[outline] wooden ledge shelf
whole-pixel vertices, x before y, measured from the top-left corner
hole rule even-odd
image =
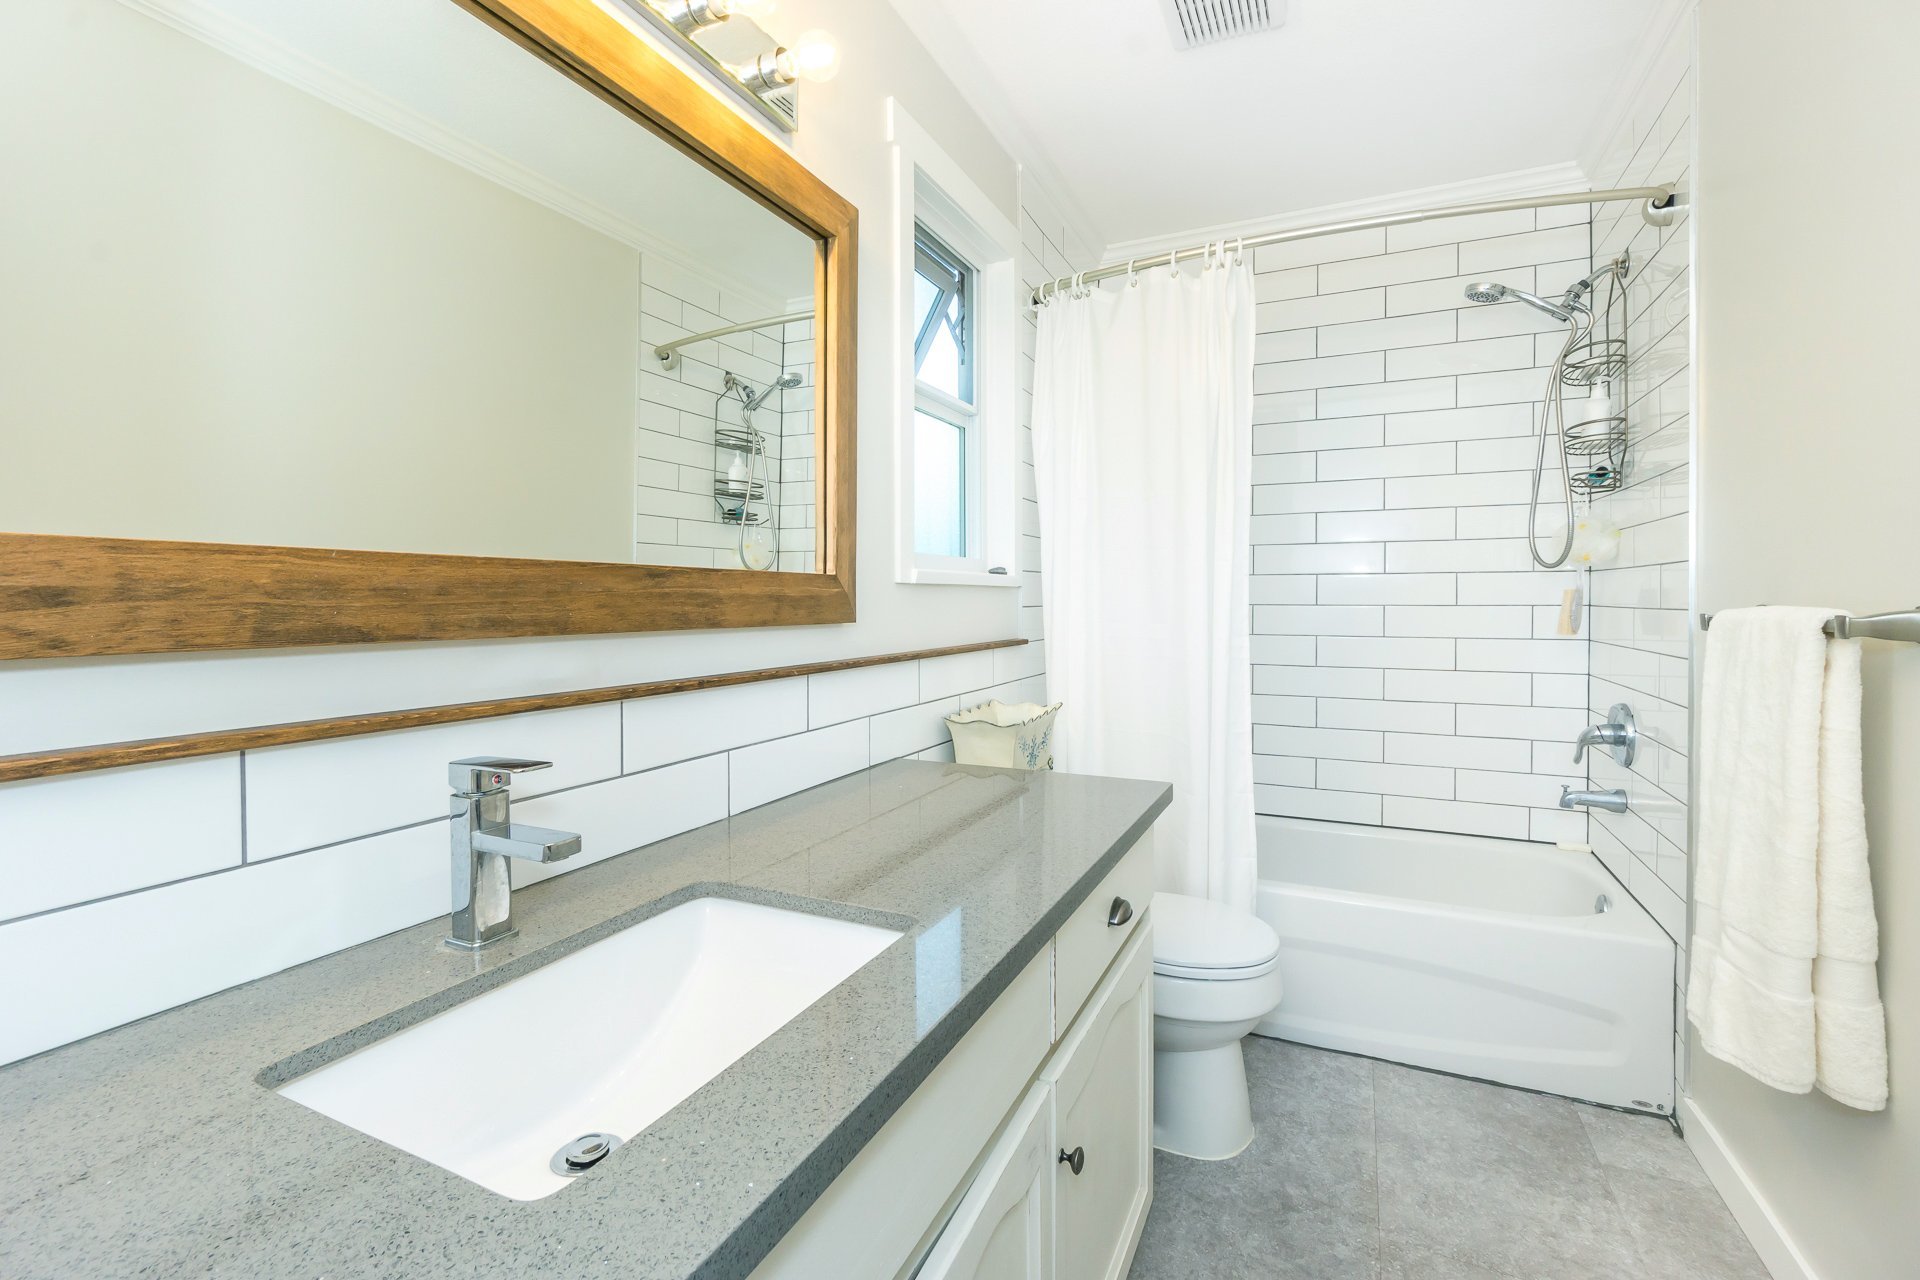
[[[0,757],[0,783],[32,779],[427,726],[724,687],[1019,646],[1029,641],[1015,638],[887,654],[606,687],[277,724]]]

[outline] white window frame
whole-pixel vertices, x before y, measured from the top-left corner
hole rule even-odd
[[[964,450],[960,520],[964,550],[960,557],[937,557],[921,551],[918,546],[918,510],[914,510],[914,555],[917,563],[930,570],[967,572],[978,557],[981,530],[976,527],[981,505],[982,430],[979,404],[978,335],[979,273],[967,256],[949,245],[936,227],[919,216],[916,208],[914,270],[918,276],[923,238],[932,241],[939,252],[927,254],[937,262],[950,257],[961,276],[964,324],[960,337],[963,383],[971,399],[963,399],[921,381],[917,375],[919,333],[910,336],[914,366],[913,410],[915,415],[926,415],[960,431]],[[911,424],[905,433],[916,450],[919,442],[917,427]],[[939,318],[929,315],[928,324],[940,324]],[[917,302],[909,319],[917,318]],[[918,484],[910,498],[917,501]]]
[[[1016,411],[1017,398],[1018,234],[1016,227],[894,99],[888,102],[888,134],[893,161],[894,299],[892,337],[895,367],[895,483],[896,581],[913,584],[1019,587]],[[973,270],[971,377],[973,400],[970,406],[920,386],[915,375],[913,302],[917,228],[923,225],[934,238],[965,261]],[[967,465],[966,555],[956,557],[923,556],[915,549],[915,409],[923,404],[943,421],[966,415]]]

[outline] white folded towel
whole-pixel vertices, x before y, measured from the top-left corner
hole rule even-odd
[[[1688,1014],[1706,1050],[1777,1089],[1803,1093],[1814,1087],[1857,1109],[1880,1110],[1888,1098],[1885,1021],[1877,986],[1878,937],[1868,867],[1861,778],[1859,642],[1826,639],[1820,628],[1834,610],[1772,607],[1721,611],[1708,634],[1700,712],[1695,926],[1690,955]]]

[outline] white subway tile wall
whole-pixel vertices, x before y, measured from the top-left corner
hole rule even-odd
[[[816,561],[817,458],[813,427],[815,386],[814,321],[810,319],[788,323],[782,330],[784,372],[801,377],[800,386],[781,392],[779,421],[781,433],[778,497],[778,520],[779,570],[789,572],[812,572]],[[801,301],[787,303],[789,310],[807,309]]]
[[[1343,234],[1263,249],[1256,254],[1257,336],[1253,589],[1256,791],[1260,812],[1552,842],[1585,842],[1584,817],[1557,809],[1559,785],[1578,782],[1570,741],[1585,722],[1587,639],[1558,636],[1559,604],[1575,573],[1537,571],[1524,543],[1535,425],[1559,326],[1521,306],[1476,307],[1463,298],[1467,281],[1491,276],[1522,289],[1563,287],[1589,269],[1589,226],[1582,211],[1525,211]]]
[[[445,763],[463,754],[517,754],[555,761],[518,784],[516,811],[529,821],[582,833],[583,852],[553,866],[513,865],[514,884],[526,886],[896,757],[952,760],[944,715],[987,700],[1046,701],[1038,528],[1030,433],[1034,342],[1029,313],[1020,356],[1021,624],[1028,645],[807,677],[0,786],[0,971],[36,977],[0,986],[0,1063],[19,1059],[448,912]],[[798,324],[781,333],[742,335],[691,350],[679,378],[643,371],[638,456],[686,470],[645,489],[637,509],[660,500],[658,541],[638,536],[642,561],[718,565],[726,555],[684,528],[711,522],[711,405],[721,364],[762,380],[784,367],[802,372],[808,384],[788,393],[773,431],[788,446],[782,516],[805,509],[804,549],[781,554],[811,557],[812,469],[796,467],[795,440],[810,440],[811,331]],[[644,266],[643,337],[648,343],[760,314],[651,259]],[[1022,274],[1030,283],[1093,264],[1042,192],[1024,191]],[[326,805],[313,803],[315,777],[328,779]],[[56,839],[65,851],[56,861],[40,855]]]
[[[1622,529],[1620,557],[1591,574],[1592,659],[1587,713],[1597,723],[1616,702],[1632,706],[1640,731],[1640,748],[1630,770],[1602,752],[1589,757],[1591,786],[1627,790],[1628,813],[1594,812],[1590,840],[1601,859],[1679,945],[1675,1009],[1684,1008],[1689,880],[1688,786],[1691,617],[1690,455],[1692,451],[1690,281],[1691,220],[1684,209],[1669,228],[1650,228],[1629,205],[1603,209],[1594,226],[1593,262],[1601,265],[1626,250],[1633,260],[1627,294],[1629,367],[1623,388],[1627,402],[1629,446],[1625,488],[1596,502],[1594,512]],[[1595,185],[1616,186],[1674,183],[1688,189],[1693,138],[1692,25],[1681,23],[1607,147]],[[1684,1042],[1676,1016],[1676,1065],[1684,1070]]]
[[[256,752],[0,786],[0,850],[10,891],[0,905],[0,970],[37,977],[6,985],[0,997],[0,1063],[22,1057],[448,912],[445,763],[465,754],[525,754],[555,762],[516,785],[516,816],[583,835],[583,852],[560,864],[512,866],[516,886],[532,884],[855,771],[900,757],[951,759],[944,714],[989,699],[1043,701],[1046,681],[1038,672],[994,684],[990,653],[875,667],[788,680],[298,745]],[[57,824],[62,858],[42,858]],[[319,778],[326,778],[326,804],[314,803]]]
[[[720,397],[728,371],[760,390],[789,370],[802,374],[803,386],[771,397],[752,417],[767,443],[767,473],[772,479],[781,570],[810,571],[813,560],[812,322],[808,321],[709,339],[681,349],[681,363],[673,370],[661,369],[651,350],[659,342],[782,313],[787,301],[737,297],[657,254],[646,254],[641,261],[641,362],[636,423],[635,544],[636,562],[698,567],[741,568],[739,526],[722,521],[714,496],[715,474],[724,475],[734,454],[714,449],[715,413],[724,427],[740,424],[740,402]]]
[[[1043,592],[1040,551],[1040,529],[1032,434],[1034,370],[1037,345],[1037,312],[1025,302],[1036,286],[1097,265],[1096,253],[1073,232],[1067,220],[1040,188],[1029,186],[1023,178],[1018,274],[1023,283],[1017,301],[1021,322],[1017,327],[1019,350],[1017,476],[1019,542],[1016,567],[1020,575],[1021,635],[1036,641],[1043,636]]]

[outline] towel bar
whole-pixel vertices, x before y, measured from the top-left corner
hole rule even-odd
[[[1861,616],[1836,615],[1823,624],[1823,633],[1838,638],[1869,638],[1906,642],[1920,643],[1920,605],[1913,610]],[[1708,630],[1714,615],[1702,612],[1699,616],[1700,630]]]

